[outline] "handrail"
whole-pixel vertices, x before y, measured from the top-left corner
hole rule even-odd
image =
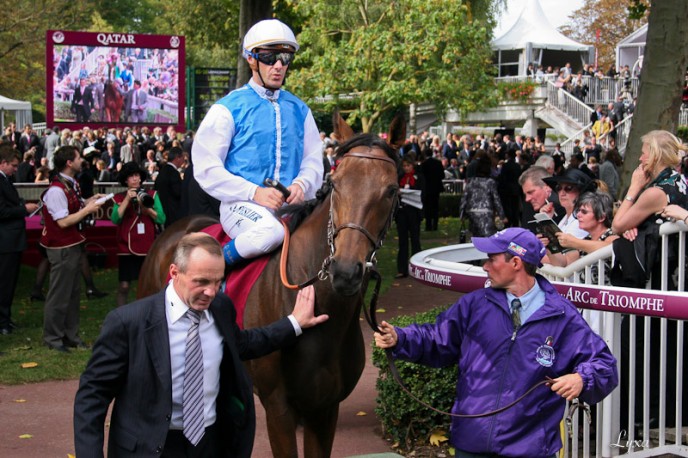
[[[562,88],[556,87],[556,85],[549,80],[547,83],[547,104],[560,110],[580,125],[588,124],[590,115],[594,110]]]

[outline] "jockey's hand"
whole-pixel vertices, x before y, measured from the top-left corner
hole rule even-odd
[[[272,210],[276,210],[280,208],[284,202],[284,197],[281,192],[273,188],[258,187],[254,195],[253,200],[257,203],[263,206]]]
[[[312,327],[322,323],[329,319],[328,315],[324,314],[317,316],[314,315],[314,310],[315,298],[314,287],[310,285],[299,291],[297,296],[295,305],[292,314],[299,324],[302,329]]]
[[[550,382],[551,390],[567,400],[567,401],[571,401],[579,396],[583,388],[583,381],[581,376],[577,373],[569,374],[553,379],[552,384]]]
[[[305,198],[304,193],[302,187],[295,183],[287,187],[291,194],[285,201],[289,204],[299,204],[303,203]]]
[[[398,343],[398,337],[394,327],[389,324],[385,321],[382,321],[379,326],[382,333],[375,332],[374,337],[375,343],[377,347],[385,349],[393,347]]]

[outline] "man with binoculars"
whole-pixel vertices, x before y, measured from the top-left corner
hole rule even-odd
[[[148,191],[141,188],[142,181],[147,175],[135,161],[124,164],[118,176],[118,181],[128,189],[113,196],[115,202],[112,211],[111,221],[118,226],[117,239],[119,268],[118,272],[119,284],[117,295],[117,306],[127,304],[130,282],[138,278],[142,264],[155,239],[156,233],[156,225],[162,226],[166,219],[158,193],[152,190]]]

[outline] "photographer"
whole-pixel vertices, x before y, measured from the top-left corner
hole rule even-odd
[[[127,187],[126,191],[116,194],[113,198],[115,202],[112,211],[111,221],[118,226],[117,238],[118,244],[119,276],[119,286],[117,294],[117,301],[118,307],[128,302],[128,294],[130,287],[130,282],[138,278],[142,264],[155,239],[156,231],[155,225],[164,225],[166,218],[158,194],[154,191],[147,191],[141,188],[141,184],[147,173],[140,168],[136,162],[128,162],[123,165],[118,177],[120,183]]]
[[[97,194],[86,200],[82,200],[78,183],[74,178],[81,170],[83,159],[75,146],[66,145],[56,149],[53,158],[55,169],[59,171],[52,180],[48,188],[41,197],[44,204],[42,214],[45,225],[40,241],[41,246],[45,247],[50,265],[50,285],[45,305],[43,338],[46,345],[51,349],[67,353],[70,347],[87,347],[79,336],[80,263],[85,238],[80,231],[87,221],[94,221],[92,216],[103,204],[97,200],[103,195]]]

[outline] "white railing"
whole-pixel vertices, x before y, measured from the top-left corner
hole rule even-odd
[[[628,314],[591,310],[596,308],[593,304],[591,309],[584,310],[583,315],[608,344],[619,362],[620,383],[628,387],[626,412],[621,411],[620,388],[596,407],[595,426],[595,450],[591,450],[590,431],[587,422],[583,422],[583,431],[579,433],[579,413],[574,414],[573,433],[565,442],[565,457],[587,456],[608,457],[620,454],[642,457],[669,454],[688,457],[688,449],[685,444],[685,429],[680,426],[685,423],[681,414],[683,406],[684,322],[685,316],[674,316],[670,310],[660,314],[627,309]],[[611,245],[578,260],[565,268],[546,266],[539,271],[552,281],[567,281],[577,284],[605,286],[605,261],[612,261],[613,254]],[[669,293],[688,307],[688,296],[681,292],[686,292],[686,256],[679,256],[677,269],[669,272],[669,237],[678,235],[678,253],[686,253],[686,234],[688,230],[683,223],[665,223],[660,227],[661,245],[661,291],[667,291],[669,278],[673,276],[679,293]],[[659,392],[658,421],[650,419],[650,402],[652,392]],[[635,291],[647,291],[628,288],[618,288],[620,296],[632,303]],[[648,300],[649,308],[656,312],[663,308],[663,298]],[[675,417],[667,418],[668,403],[675,406]],[[641,406],[635,403],[637,390],[643,399]],[[628,334],[624,342],[620,341],[622,326]],[[637,331],[644,333],[642,341],[638,341]],[[667,420],[677,426],[668,429]],[[659,374],[653,373],[652,367],[658,367]],[[621,424],[621,416],[627,419],[627,423]],[[643,382],[639,385],[635,383],[641,376]],[[640,368],[635,363],[642,357]],[[654,358],[658,358],[658,364],[652,364]],[[629,351],[621,353],[624,345]],[[592,275],[595,268],[600,275]],[[587,308],[585,304],[577,303],[582,308]],[[672,371],[672,379],[667,375]],[[663,316],[659,318],[648,315]]]
[[[556,87],[552,82],[547,82],[547,104],[558,109],[572,119],[581,126],[586,126],[589,122],[590,115],[593,111],[590,107],[576,98],[564,89]]]
[[[574,146],[574,141],[577,139],[582,142],[584,137],[584,133],[592,128],[592,124],[590,123],[586,125],[572,136],[568,138],[568,139],[561,143],[561,149],[569,158],[571,153],[572,154]]]
[[[464,180],[458,179],[444,179],[443,184],[444,192],[455,194],[459,194],[463,193]]]

